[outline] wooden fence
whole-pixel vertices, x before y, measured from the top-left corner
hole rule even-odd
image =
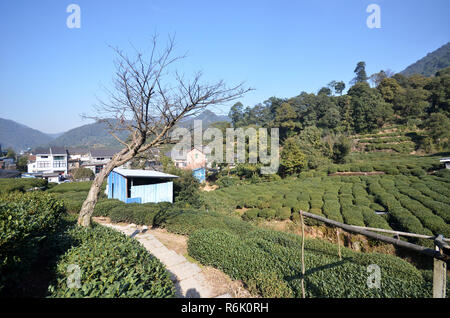
[[[302,221],[302,228],[303,226],[303,216],[308,217],[345,230],[351,232],[359,234],[414,251],[434,258],[433,278],[433,298],[446,298],[447,263],[450,259],[448,252],[450,251],[450,245],[447,244],[450,240],[443,237],[443,235],[439,235],[435,237],[418,234],[374,228],[369,228],[349,225],[310,213],[299,210]],[[399,236],[403,236],[430,239],[433,239],[435,248],[433,249],[400,240]],[[373,232],[382,232],[396,235],[398,238],[395,238],[379,234]]]

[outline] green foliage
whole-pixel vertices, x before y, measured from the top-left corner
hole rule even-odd
[[[137,203],[121,204],[114,202],[115,207],[110,210],[108,214],[112,222],[121,223],[119,222],[132,223],[142,225],[153,225],[155,216],[165,212],[172,206],[170,203],[162,202],[164,203],[149,203],[141,204]]]
[[[240,234],[234,234],[225,230],[215,229],[205,229],[193,233],[188,239],[188,251],[190,255],[205,265],[213,266],[223,271],[234,279],[242,280],[253,291],[264,297],[272,297],[277,293],[286,297],[301,297],[301,237],[294,235],[268,230],[256,229]],[[346,248],[342,248],[343,261],[338,260],[337,246],[323,241],[306,239],[305,255],[306,271],[305,278],[306,297],[431,297],[431,284],[425,280],[420,272],[407,262],[389,255],[357,253]],[[382,289],[366,288],[368,264],[376,264],[380,266],[384,278],[381,282]]]
[[[94,209],[93,217],[94,216],[101,216],[105,217],[109,216],[112,210],[117,207],[125,205],[125,203],[119,200],[115,199],[102,199],[104,200],[99,200]]]
[[[317,214],[341,222],[362,226],[378,227],[387,229],[391,228],[416,233],[431,235],[438,232],[447,233],[450,220],[448,211],[450,203],[448,185],[450,181],[450,175],[439,173],[444,177],[423,174],[424,169],[429,169],[436,159],[417,161],[411,160],[386,162],[382,168],[389,171],[386,167],[391,166],[400,167],[404,174],[398,174],[394,177],[389,175],[345,176],[324,176],[316,177],[312,174],[295,179],[287,178],[277,182],[241,185],[216,190],[204,194],[204,200],[208,203],[207,208],[214,211],[229,213],[234,211],[237,207],[254,208],[259,209],[246,211],[242,218],[246,220],[254,220],[258,217],[270,220],[274,218],[279,219],[288,218],[288,210],[298,213],[301,210]],[[350,163],[346,169],[370,171],[375,166],[371,164]],[[377,215],[375,211],[387,211],[387,217]],[[410,203],[402,196],[406,195],[414,201]],[[294,212],[290,218],[297,222],[297,216]],[[286,211],[286,215],[281,217],[282,211]],[[420,169],[420,174],[414,171]]]
[[[95,176],[92,170],[84,167],[80,167],[80,168],[75,169],[73,173],[73,178],[76,180],[83,180],[87,179],[92,180]]]
[[[57,276],[56,283],[49,287],[50,297],[81,297],[129,297],[156,298],[175,297],[175,288],[164,266],[159,260],[148,253],[140,243],[114,230],[102,226],[94,225],[93,228],[83,228],[77,227],[70,230],[68,234],[79,242],[66,252],[61,258],[57,266]],[[68,266],[72,264],[79,266],[81,272],[80,283],[80,288],[72,288],[67,285]]]
[[[288,139],[285,143],[283,148],[281,152],[281,163],[280,161],[281,169],[281,174],[284,176],[292,174],[299,173],[306,167],[307,162],[306,157],[302,152],[294,139]]]
[[[15,191],[24,192],[28,190],[32,189],[36,187],[46,189],[48,185],[48,181],[44,179],[30,178],[24,178],[20,179],[0,179],[0,194],[10,193]]]
[[[34,261],[37,257],[40,249],[45,242],[45,238],[54,231],[59,221],[60,216],[66,211],[63,204],[57,201],[53,195],[47,193],[37,192],[25,193],[27,194],[15,193],[0,196],[0,293],[4,287],[6,291],[18,284],[21,284],[21,277],[24,277],[31,269]]]

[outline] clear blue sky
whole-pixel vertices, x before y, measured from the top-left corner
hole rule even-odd
[[[226,1],[168,0],[164,1],[146,0],[86,0],[18,1],[0,2],[0,117],[14,120],[47,133],[61,132],[86,123],[80,117],[80,113],[90,113],[98,97],[103,96],[102,87],[110,84],[113,73],[113,53],[108,44],[130,50],[130,41],[136,48],[147,48],[151,35],[157,32],[163,40],[168,34],[176,33],[178,53],[188,52],[188,57],[177,68],[188,75],[196,70],[202,70],[208,80],[224,79],[229,85],[243,81],[256,90],[241,99],[245,106],[252,106],[272,96],[287,97],[298,95],[302,91],[315,92],[332,80],[350,81],[357,61],[366,61],[368,75],[383,69],[399,71],[449,41],[450,23],[448,17],[450,6],[449,0],[416,1],[386,0],[308,0],[273,1],[257,0]],[[73,2],[81,7],[81,29],[68,29],[66,7]],[[368,29],[366,7],[373,2],[381,7],[381,29]],[[213,111],[227,113],[229,106]]]

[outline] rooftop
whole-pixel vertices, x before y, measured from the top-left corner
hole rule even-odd
[[[448,158],[442,158],[441,157],[440,162],[450,162],[450,157],[446,157]]]
[[[113,171],[123,176],[128,177],[135,177],[156,178],[178,178],[178,176],[173,175],[164,173],[162,172],[150,170],[140,170],[117,168],[116,167]]]
[[[120,151],[121,150],[107,149],[91,149],[90,152],[92,157],[111,157],[115,155],[116,153]]]

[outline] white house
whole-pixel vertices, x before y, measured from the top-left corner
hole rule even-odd
[[[68,171],[68,153],[66,149],[61,147],[51,147],[47,148],[39,148],[35,150],[36,156],[36,161],[28,164],[28,173],[37,173],[50,174],[67,175]]]

